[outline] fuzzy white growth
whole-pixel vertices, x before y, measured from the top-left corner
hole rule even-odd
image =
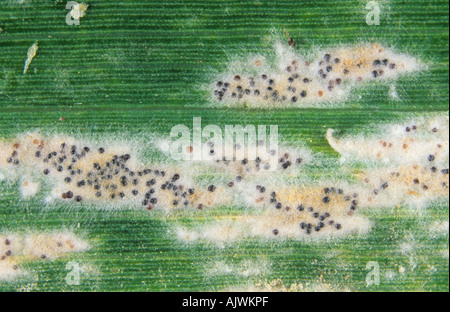
[[[296,54],[290,46],[277,42],[275,46],[275,67],[270,67],[264,57],[258,58],[252,55],[245,61],[230,63],[227,71],[214,79],[214,83],[209,86],[212,91],[213,99],[227,106],[239,106],[261,108],[273,108],[313,106],[323,103],[335,103],[346,99],[353,88],[368,81],[383,81],[396,79],[401,75],[427,68],[417,60],[411,57],[383,47],[378,44],[361,44],[353,47],[347,46],[331,48],[314,53],[316,58],[312,61],[301,55]]]
[[[391,99],[395,100],[399,100],[400,98],[397,92],[396,87],[393,83],[390,87],[389,91],[389,95],[391,98]]]
[[[85,202],[109,206],[107,208],[140,207],[150,210],[154,208],[172,209],[194,207],[200,209],[213,206],[223,205],[230,202],[232,197],[229,189],[219,185],[198,185],[192,181],[197,173],[191,167],[181,168],[165,164],[149,164],[145,166],[140,162],[133,151],[129,146],[115,142],[110,144],[95,145],[68,137],[57,136],[51,137],[45,137],[37,133],[28,133],[11,140],[0,140],[0,167],[12,180],[25,171],[31,176],[37,174],[50,179],[53,185],[51,193],[44,200],[49,203],[58,200],[70,202]],[[24,198],[28,198],[35,195],[39,190],[39,184],[28,179],[24,179],[21,184],[21,191]]]
[[[318,281],[314,282],[303,283],[299,282],[290,284],[286,284],[280,279],[275,279],[270,281],[265,281],[247,285],[246,286],[236,287],[230,289],[226,289],[227,291],[238,292],[347,292],[351,291],[347,288],[343,288],[337,285],[326,283],[319,279]]]
[[[27,54],[27,58],[25,62],[23,73],[24,74],[26,73],[28,69],[31,62],[35,56],[37,52],[38,48],[38,41],[36,41],[28,50]]]
[[[19,268],[16,264],[10,261],[0,261],[0,282],[4,281],[9,282],[14,280],[22,276],[26,275],[26,272],[25,272]]]
[[[380,160],[386,163],[391,163],[404,164],[418,162],[424,162],[430,154],[434,155],[435,162],[448,163],[449,143],[448,138],[449,124],[448,113],[444,116],[440,116],[433,118],[421,118],[398,124],[378,126],[371,126],[379,128],[380,134],[369,136],[357,136],[338,138],[334,137],[335,131],[332,129],[328,129],[326,136],[331,147],[346,158],[354,158],[358,160]]]
[[[435,221],[430,227],[430,232],[436,235],[448,235],[449,233],[449,221],[447,220],[445,221]]]
[[[8,281],[26,274],[20,267],[21,262],[43,260],[47,259],[54,260],[71,253],[87,251],[90,247],[88,242],[69,232],[55,232],[53,233],[30,233],[25,235],[16,233],[0,235],[0,281],[4,280]]]
[[[342,218],[336,218],[336,222],[342,223],[342,229],[338,231],[329,227],[324,229],[317,233],[308,234],[300,230],[299,224],[302,222],[302,218],[285,217],[275,213],[267,212],[261,215],[251,215],[237,216],[232,220],[220,221],[193,229],[181,228],[176,228],[176,235],[179,240],[188,244],[193,243],[206,243],[222,248],[240,241],[249,239],[280,240],[286,239],[316,241],[351,235],[363,235],[368,233],[371,227],[370,221],[362,217],[356,216],[348,219]],[[273,235],[276,228],[277,234]]]
[[[35,182],[30,179],[23,179],[21,183],[20,189],[22,196],[26,199],[30,199],[28,198],[33,197],[39,192],[40,188],[40,183]]]
[[[247,260],[236,264],[231,262],[225,261],[216,261],[206,265],[205,275],[210,276],[214,276],[233,275],[246,277],[257,276],[262,277],[270,272],[270,263],[266,260],[257,260],[255,261]]]
[[[417,118],[400,123],[381,126],[377,134],[366,136],[361,135],[338,138],[334,138],[334,130],[328,129],[327,138],[330,145],[346,160],[368,161],[374,163],[378,163],[378,168],[366,170],[357,174],[368,190],[366,197],[374,206],[391,206],[405,203],[413,207],[426,207],[432,200],[439,199],[448,200],[449,192],[449,146],[448,135],[449,123],[448,113],[443,116]]]
[[[71,233],[55,233],[53,234],[35,234],[26,236],[23,241],[23,248],[22,252],[24,256],[31,259],[46,258],[53,260],[61,257],[68,253],[81,252],[88,250],[90,248],[88,243]]]

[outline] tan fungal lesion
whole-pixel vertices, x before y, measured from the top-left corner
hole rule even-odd
[[[181,228],[177,231],[177,235],[180,240],[188,243],[197,241],[223,245],[250,238],[277,239],[307,239],[326,238],[368,233],[371,225],[368,220],[358,215],[357,211],[367,203],[365,193],[361,194],[353,189],[351,192],[339,187],[315,186],[317,187],[306,186],[302,187],[294,186],[265,186],[258,185],[255,190],[247,190],[243,196],[247,196],[252,202],[246,203],[260,210],[255,211],[250,209],[247,213],[220,218],[214,223],[203,226],[198,229],[191,229]]]
[[[235,287],[230,289],[226,289],[227,291],[240,292],[346,292],[350,291],[349,289],[341,286],[328,283],[323,280],[323,275],[317,281],[313,282],[306,283],[298,282],[290,284],[286,284],[280,279],[276,279],[265,281],[257,282],[251,285],[247,285],[243,287]]]
[[[373,163],[379,162],[377,168],[354,170],[354,178],[358,183],[349,184],[337,181],[324,184],[307,182],[289,183],[289,179],[295,177],[296,171],[286,171],[311,161],[312,156],[304,151],[281,147],[277,153],[275,171],[261,171],[261,167],[269,158],[254,160],[236,158],[230,161],[218,157],[212,144],[208,146],[210,151],[208,171],[196,165],[142,164],[129,147],[86,143],[69,137],[45,137],[36,133],[25,134],[14,139],[0,141],[0,169],[9,173],[16,172],[20,175],[25,168],[31,168],[42,177],[49,177],[54,184],[52,199],[75,204],[85,202],[111,206],[118,205],[139,207],[150,210],[158,208],[173,210],[189,208],[196,210],[234,205],[244,205],[248,209],[236,215],[223,218],[217,218],[216,222],[192,230],[180,228],[176,235],[184,242],[206,241],[222,244],[248,238],[285,238],[294,239],[335,237],[367,233],[371,226],[370,221],[359,214],[359,209],[398,205],[413,199],[448,198],[448,137],[444,134],[448,129],[448,118],[444,116],[412,120],[382,128],[387,132],[369,137],[360,136],[336,138],[328,131],[328,139],[331,146],[343,155],[350,155],[358,160],[368,159]],[[23,195],[32,196],[39,188],[31,187],[33,179],[21,179],[21,184]],[[196,180],[202,173],[223,175],[220,180],[209,180],[208,184]],[[259,173],[263,174],[271,179],[261,179]],[[239,149],[235,146],[233,152],[234,157]],[[227,173],[232,173],[233,178],[229,181]]]
[[[156,164],[142,165],[128,147],[85,144],[73,138],[67,137],[45,137],[37,133],[30,133],[11,140],[0,140],[0,168],[10,172],[20,172],[27,169],[42,177],[51,179],[55,184],[49,200],[56,200],[74,203],[88,202],[106,205],[131,205],[150,210],[157,208],[172,209],[183,208],[194,208],[198,209],[225,204],[230,201],[229,188],[212,184],[205,186],[197,186],[183,168],[170,165]],[[31,180],[24,180],[21,187],[24,198],[37,194],[38,188],[31,188],[32,184]]]
[[[381,168],[363,170],[357,173],[357,177],[367,189],[367,198],[374,205],[383,203],[393,205],[400,204],[408,200],[448,198],[449,194],[449,169],[448,114],[441,116],[419,119],[384,127],[385,133],[376,135],[369,138],[362,136],[346,137],[338,139],[334,138],[331,130],[327,131],[327,138],[331,146],[343,156],[349,156],[357,160],[363,160],[380,161]]]
[[[265,72],[257,69],[257,74],[246,74],[245,70],[224,74],[214,82],[213,93],[213,98],[217,101],[229,106],[240,105],[252,107],[280,108],[290,106],[302,106],[325,102],[338,101],[346,98],[351,88],[367,81],[375,81],[389,79],[394,79],[400,75],[418,70],[424,67],[415,59],[405,55],[396,53],[392,50],[375,43],[349,47],[332,48],[320,52],[316,60],[310,61],[290,51],[286,51],[290,47],[285,47],[280,44],[276,45],[278,69],[265,68]],[[261,60],[252,60],[251,64],[258,67],[262,64]]]
[[[264,207],[264,213],[261,220],[268,219],[262,223],[273,227],[272,234],[277,235],[287,234],[289,236],[328,234],[343,232],[347,234],[353,232],[364,232],[358,223],[362,220],[355,212],[361,207],[362,201],[362,197],[356,189],[350,190],[336,186],[284,186],[270,187],[271,191],[261,193],[261,187],[257,185],[258,195],[254,196],[254,205]],[[365,226],[368,222],[363,222]],[[279,224],[278,228],[275,224]]]
[[[398,197],[402,199],[415,198],[448,198],[449,194],[449,172],[448,166],[427,166],[417,165],[400,166],[377,170],[369,170],[360,176],[363,183],[372,189],[371,199],[375,202],[377,196],[393,198]]]
[[[329,144],[335,150],[344,156],[349,156],[363,160],[382,160],[401,163],[423,161],[431,154],[436,162],[443,162],[448,161],[449,144],[448,139],[449,124],[448,115],[431,118],[412,121],[400,124],[388,125],[383,128],[384,132],[370,137],[362,136],[352,136],[336,138],[334,129],[328,129],[326,136]]]
[[[53,233],[32,233],[28,234],[14,233],[0,235],[0,281],[13,279],[18,276],[26,274],[26,272],[21,268],[21,264],[33,261],[37,261],[54,260],[63,257],[72,253],[84,252],[90,248],[88,242],[69,232],[55,232]]]

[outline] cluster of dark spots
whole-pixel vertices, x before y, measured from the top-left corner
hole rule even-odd
[[[289,96],[280,90],[277,89],[275,78],[271,78],[264,74],[256,78],[252,77],[248,79],[250,85],[245,86],[245,81],[241,81],[244,79],[233,80],[239,82],[237,86],[229,89],[224,87],[226,85],[222,81],[216,82],[216,88],[213,93],[217,100],[222,101],[227,96],[236,99],[242,99],[247,96],[254,96],[259,97],[261,94],[265,100],[269,99],[274,102],[282,102],[288,100],[295,102],[300,98],[303,98],[307,96],[306,90],[302,90],[299,94],[296,93],[297,89],[291,85],[287,88],[289,92],[296,94],[295,96]],[[298,74],[293,74],[286,79],[292,85],[299,76]],[[256,85],[255,79],[259,80],[262,88],[258,88]],[[310,83],[310,78],[303,78],[303,83]]]
[[[6,259],[7,257],[11,257],[12,256],[12,252],[11,250],[7,250],[4,254],[0,256],[0,260],[2,261]]]
[[[302,222],[300,223],[300,227],[303,231],[304,229],[307,235],[311,234],[312,225],[311,223]]]
[[[373,78],[376,78],[383,75],[384,73],[384,71],[380,69],[376,70],[373,70],[372,73]]]
[[[417,130],[417,126],[415,125],[411,125],[413,126],[407,126],[405,129],[406,132],[409,132]]]
[[[10,163],[17,166],[18,165],[20,164],[20,160],[18,158],[18,154],[17,150],[13,150],[13,151],[10,156],[6,159],[7,163]],[[13,144],[14,148],[18,148],[20,146],[17,144]]]
[[[62,197],[64,199],[69,199],[73,198],[73,192],[69,191],[68,191],[64,193],[63,192]]]

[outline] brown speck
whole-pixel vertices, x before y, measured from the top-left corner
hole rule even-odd
[[[61,121],[65,121],[66,119],[66,117],[62,116],[58,119]]]
[[[324,95],[324,92],[321,90],[318,91],[318,96],[321,97]]]

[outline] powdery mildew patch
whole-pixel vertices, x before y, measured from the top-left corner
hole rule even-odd
[[[0,140],[0,168],[11,177],[19,175],[26,170],[31,171],[38,176],[47,178],[55,185],[47,201],[61,201],[73,203],[79,203],[83,202],[94,203],[109,207],[129,205],[145,208],[149,210],[160,207],[167,209],[183,207],[193,207],[201,209],[226,203],[230,198],[228,187],[213,184],[203,188],[194,187],[189,175],[185,175],[182,169],[167,165],[145,166],[139,162],[126,146],[93,146],[88,143],[84,144],[71,137],[45,137],[37,133],[29,133],[12,140]],[[39,189],[39,185],[31,180],[24,178],[21,187],[21,192],[25,198],[36,195]]]
[[[178,228],[176,234],[179,240],[188,243],[197,241],[211,243],[222,246],[248,238],[271,239],[321,239],[355,234],[360,235],[367,233],[371,226],[369,220],[358,215],[357,210],[368,203],[365,194],[354,190],[350,192],[340,187],[312,187],[308,186],[302,187],[285,185],[273,187],[257,185],[254,191],[247,189],[243,191],[243,197],[248,199],[246,204],[254,207],[258,207],[259,211],[251,211],[244,215],[238,215],[204,226],[199,229]]]
[[[234,263],[229,261],[216,261],[211,263],[207,263],[206,266],[205,274],[207,277],[218,276],[230,275],[246,277],[251,277],[255,276],[260,277],[266,275],[270,272],[270,268],[271,264],[266,260],[245,260],[238,263]]]
[[[363,136],[347,137],[337,139],[332,136],[332,131],[328,131],[327,138],[331,146],[342,155],[343,161],[350,160],[380,162],[383,167],[375,169],[367,169],[360,173],[359,177],[369,192],[367,199],[374,205],[395,205],[410,201],[427,201],[437,199],[447,199],[449,195],[449,169],[448,114],[430,118],[421,118],[385,127],[383,133],[367,137]]]
[[[269,281],[264,281],[256,283],[242,287],[235,287],[227,290],[227,291],[246,292],[346,292],[351,291],[347,288],[345,288],[321,281],[310,283],[293,283],[289,285],[283,283],[281,279],[276,279]]]
[[[8,281],[27,274],[28,273],[20,268],[21,263],[30,261],[47,260],[54,260],[71,253],[82,252],[89,249],[89,244],[72,233],[68,232],[56,232],[54,233],[31,233],[26,235],[15,233],[0,235],[0,281],[4,280]]]
[[[378,134],[367,136],[362,135],[337,138],[334,137],[335,132],[332,128],[327,130],[327,140],[332,148],[342,155],[343,159],[353,158],[357,160],[367,160],[382,161],[386,163],[400,163],[402,164],[423,161],[429,157],[435,162],[448,163],[449,143],[448,144],[449,122],[448,113],[443,116],[428,118],[423,117],[401,123],[373,127],[378,129]]]
[[[296,54],[291,47],[279,43],[275,45],[276,55],[276,68],[267,65],[264,57],[251,57],[248,62],[239,66],[229,65],[229,69],[218,77],[210,87],[213,100],[226,106],[241,106],[255,108],[276,108],[314,106],[323,103],[341,101],[346,99],[351,89],[366,82],[395,79],[401,75],[417,71],[425,67],[417,60],[409,56],[395,52],[376,43],[368,44],[362,44],[352,47],[347,46],[327,49],[318,52],[315,60],[308,60],[304,56]]]

